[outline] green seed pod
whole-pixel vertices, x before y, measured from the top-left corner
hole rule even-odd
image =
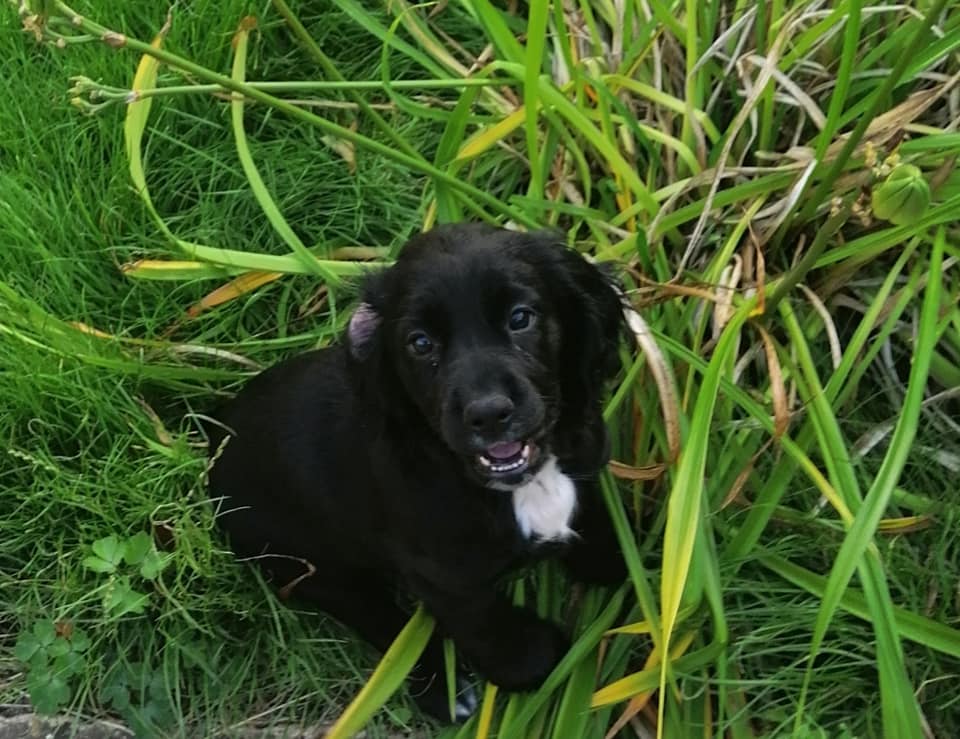
[[[919,221],[930,203],[930,188],[919,167],[908,164],[901,164],[894,168],[885,181],[873,189],[871,201],[875,216],[897,225],[909,225]]]

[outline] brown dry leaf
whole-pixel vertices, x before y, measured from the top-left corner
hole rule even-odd
[[[291,596],[294,589],[299,583],[315,574],[317,570],[315,566],[309,561],[305,559],[293,558],[305,565],[306,571],[289,582],[279,589],[278,596],[281,600],[288,600]]]
[[[960,82],[960,71],[939,86],[910,95],[904,102],[877,116],[871,121],[857,149],[861,151],[868,145],[883,149],[900,137],[905,127],[914,121]],[[846,142],[846,135],[833,142],[827,150],[826,161],[835,158]]]
[[[875,117],[870,123],[855,151],[875,161],[877,150],[894,149],[910,125],[933,105],[947,94],[960,80],[959,72],[937,87],[914,93],[902,103]],[[812,162],[815,152],[812,146],[799,145],[792,147],[782,154],[783,158],[808,165]],[[856,172],[839,179],[835,190],[845,190],[862,183],[865,177],[869,177],[869,173]],[[827,149],[824,158],[825,162],[833,161],[845,145],[848,134],[842,134],[835,139]]]
[[[611,460],[608,464],[608,468],[612,475],[619,479],[631,481],[646,481],[658,479],[666,471],[666,465],[662,464],[657,464],[639,467],[630,465],[617,461]]]
[[[627,271],[650,292],[651,297],[644,300],[639,307],[664,301],[672,297],[691,297],[701,299],[712,303],[718,300],[717,294],[706,287],[668,282],[664,283],[649,279],[636,270],[628,266]]]
[[[664,423],[671,462],[679,458],[681,444],[680,440],[679,403],[669,367],[663,354],[660,350],[647,323],[633,307],[629,305],[624,308],[624,316],[630,330],[634,336],[638,347],[645,355],[650,371],[654,378],[659,392]]]
[[[782,369],[772,339],[766,330],[762,326],[756,325],[763,341],[771,387],[772,398],[774,411],[774,438],[778,440],[786,433],[790,419],[786,388],[783,379]]]
[[[68,620],[60,620],[55,623],[55,632],[57,636],[67,640],[71,639],[74,632],[74,626],[72,622]]]
[[[773,439],[769,440],[754,454],[734,481],[720,506],[720,510],[724,509],[734,502],[739,500],[741,492],[754,468],[758,459],[769,447]]]
[[[258,24],[257,17],[250,15],[248,15],[241,20],[235,33],[231,41],[231,47],[236,50],[239,37],[243,34],[248,34],[257,28]]]

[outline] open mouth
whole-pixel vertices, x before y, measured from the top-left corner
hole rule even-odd
[[[510,442],[499,442],[488,447],[477,456],[479,466],[486,474],[496,476],[514,475],[525,471],[530,465],[537,449],[531,442],[523,441],[512,441]]]

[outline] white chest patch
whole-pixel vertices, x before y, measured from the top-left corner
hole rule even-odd
[[[559,469],[556,458],[551,456],[531,480],[513,490],[512,499],[515,518],[521,531],[526,538],[533,538],[543,541],[562,541],[576,535],[569,525],[576,508],[576,489],[572,480]]]

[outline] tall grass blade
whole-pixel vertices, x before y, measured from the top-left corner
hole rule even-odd
[[[894,433],[880,469],[839,550],[829,577],[815,626],[811,651],[811,659],[817,654],[826,632],[855,568],[871,542],[901,474],[917,431],[920,412],[927,382],[932,353],[938,337],[937,328],[942,293],[941,268],[945,243],[945,231],[940,228],[935,239],[929,269],[929,278],[925,292],[906,396]],[[907,731],[919,735],[919,717],[913,700],[907,707],[908,714],[894,713],[896,707],[884,705],[884,724],[891,730]],[[897,641],[893,656],[902,658]]]
[[[401,685],[421,655],[434,629],[434,620],[420,606],[386,652],[374,672],[359,693],[329,730],[325,739],[348,739],[356,735],[377,711]]]
[[[688,581],[696,537],[700,526],[701,506],[705,495],[704,480],[710,428],[723,372],[727,369],[731,354],[739,338],[740,330],[755,305],[752,300],[739,307],[724,329],[705,374],[689,424],[690,432],[680,457],[679,467],[669,496],[662,554],[661,599],[662,636],[660,643],[665,654],[669,654],[672,633],[676,624],[684,589]],[[660,669],[660,694],[665,694],[670,659],[664,659]],[[666,701],[661,699],[659,709],[658,736],[664,726],[663,711]]]
[[[475,739],[489,739],[494,715],[495,703],[498,690],[497,686],[491,683],[487,682],[484,689],[484,693],[479,712]]]
[[[527,152],[530,164],[530,184],[527,193],[532,197],[539,198],[543,197],[544,181],[544,170],[539,141],[540,137],[539,122],[537,114],[541,71],[546,40],[546,30],[549,13],[549,2],[545,0],[531,0],[529,6],[525,60],[524,93],[524,102],[526,113],[526,132]]]

